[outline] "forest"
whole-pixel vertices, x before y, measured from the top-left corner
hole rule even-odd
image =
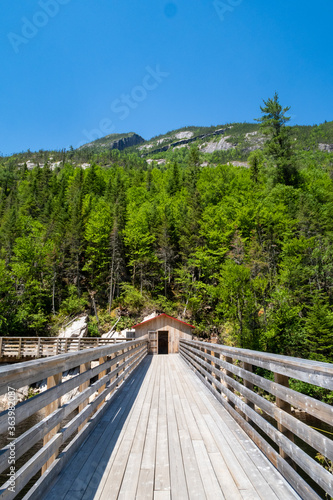
[[[54,168],[50,167],[49,153],[44,152],[44,165],[29,169],[20,155],[1,158],[0,171],[0,334],[14,336],[54,335],[64,319],[85,312],[90,314],[89,335],[101,335],[120,317],[120,327],[129,327],[152,311],[175,315],[195,325],[197,336],[208,338],[215,334],[224,344],[329,362],[333,362],[333,155],[314,146],[305,148],[294,141],[287,123],[287,108],[282,108],[276,95],[261,107],[260,128],[267,138],[262,150],[257,149],[247,155],[248,167],[209,163],[196,145],[168,152],[166,164],[149,163],[135,151],[109,151],[90,154],[91,166],[82,169],[73,150]]]

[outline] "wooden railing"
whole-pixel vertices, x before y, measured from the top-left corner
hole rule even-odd
[[[76,338],[42,337],[0,337],[0,361],[3,359],[10,360],[10,358],[38,358],[45,357],[96,347],[110,345],[126,341],[130,341],[134,339],[114,338],[84,337]]]
[[[291,407],[297,408],[329,425],[333,426],[333,407],[289,388],[289,378],[309,383],[333,391],[333,364],[319,362],[235,348],[203,342],[180,340],[180,354],[205,384],[257,445],[300,495],[304,499],[309,500],[321,498],[297,472],[298,467],[325,492],[333,497],[333,475],[299,446],[301,440],[318,452],[329,461],[333,461],[333,443],[328,434],[324,435],[292,415]],[[259,368],[269,371],[274,381],[254,373]]]
[[[42,476],[24,498],[38,498],[68,461],[104,413],[113,394],[147,354],[147,340],[137,340],[120,344],[88,349],[80,352],[64,354],[45,359],[34,360],[0,368],[0,395],[8,395],[10,408],[0,414],[0,436],[5,439],[6,444],[0,451],[0,473],[5,473],[8,479],[0,488],[0,498],[8,500],[14,498],[36,474],[42,472]],[[24,386],[34,384],[47,378],[47,390],[15,406],[15,394]],[[21,435],[17,435],[18,426],[27,419],[42,412],[42,419]],[[17,461],[36,444],[41,448],[19,468],[16,467]],[[76,368],[77,374],[62,382],[63,373]],[[73,398],[63,402],[62,398],[74,390]],[[58,457],[59,450],[66,442],[66,447]]]

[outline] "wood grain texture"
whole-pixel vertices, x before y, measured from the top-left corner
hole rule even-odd
[[[181,500],[195,499],[202,500],[216,498],[231,500],[251,499],[256,500],[266,500],[264,493],[268,493],[271,500],[300,499],[295,492],[255,446],[247,439],[245,434],[178,355],[147,356],[141,365],[141,370],[145,372],[145,377],[135,385],[124,399],[120,398],[107,410],[103,418],[91,433],[86,442],[76,453],[45,496],[49,500],[63,500],[78,499],[87,500],[122,499],[131,500],[175,498]],[[269,482],[264,479],[269,468]],[[220,412],[215,409],[215,403],[219,406]]]
[[[318,498],[318,496],[294,470],[288,463],[290,459],[294,462],[325,491],[332,496],[333,489],[333,477],[327,471],[293,442],[293,434],[297,436],[331,460],[333,452],[333,442],[328,438],[292,416],[290,405],[283,396],[284,391],[288,391],[288,397],[294,397],[294,391],[289,390],[287,377],[280,374],[275,374],[275,382],[265,386],[266,390],[270,386],[276,394],[282,395],[281,399],[277,397],[276,405],[264,398],[254,390],[254,384],[258,381],[258,385],[264,385],[263,379],[252,373],[249,364],[244,361],[243,369],[235,365],[234,360],[241,357],[230,356],[231,349],[224,351],[224,345],[221,350],[230,354],[225,361],[207,355],[205,343],[182,341],[180,348],[181,355],[192,367],[205,384],[279,470],[284,474],[298,491],[307,498]],[[278,445],[282,458],[278,458],[276,452],[271,446],[263,435],[259,435],[254,424]],[[257,412],[258,407],[277,422],[277,429]],[[243,378],[243,385],[239,379],[235,379],[234,374]],[[302,399],[303,395],[298,393],[298,400]],[[220,352],[219,346],[212,351]],[[215,361],[215,368],[209,361]],[[295,363],[295,358],[291,358],[291,363]],[[320,363],[320,369],[325,364]]]

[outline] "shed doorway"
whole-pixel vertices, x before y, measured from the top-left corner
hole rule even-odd
[[[168,331],[158,331],[158,354],[168,354],[169,352]]]

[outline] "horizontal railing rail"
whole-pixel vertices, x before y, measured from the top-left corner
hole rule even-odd
[[[333,407],[289,388],[289,377],[333,391],[333,364],[325,363],[278,355],[264,353],[198,341],[189,341],[180,339],[180,354],[222,404],[269,459],[304,499],[309,500],[321,498],[297,471],[297,466],[327,494],[333,496],[333,474],[303,450],[297,443],[301,440],[322,455],[328,461],[333,461],[333,440],[295,417],[292,413],[292,407],[302,411],[332,426],[333,422]],[[273,373],[274,381],[255,373],[258,367]]]
[[[42,472],[41,476],[25,498],[36,498],[36,491],[40,492],[48,486],[78,448],[104,413],[113,395],[129,375],[147,355],[147,340],[137,340],[83,350],[79,352],[63,354],[49,358],[29,361],[0,368],[0,394],[9,397],[9,409],[0,413],[0,436],[8,442],[0,451],[0,473],[4,473],[9,478],[0,488],[0,498],[6,500],[13,499],[29,482],[37,473]],[[47,379],[47,390],[15,405],[15,392],[24,386],[33,384]],[[33,415],[41,415],[40,421],[21,434],[17,436],[17,426]],[[24,457],[25,453],[39,443],[39,450],[16,470],[15,465],[16,461]],[[74,369],[72,377],[63,380],[63,373]],[[59,454],[59,450],[66,442],[66,449]],[[15,470],[12,476],[11,463]]]
[[[49,337],[0,337],[0,360],[6,358],[6,359],[15,358],[21,359],[24,358],[41,358],[90,348],[115,344],[133,340],[133,338],[119,338],[81,337],[71,338]]]

